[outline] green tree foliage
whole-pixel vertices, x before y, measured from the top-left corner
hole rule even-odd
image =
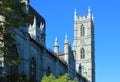
[[[28,24],[32,22],[33,18],[33,15],[29,14],[26,10],[28,6],[28,5],[23,2],[20,2],[23,0],[0,0],[0,56],[0,58],[2,54],[6,59],[6,61],[4,61],[4,64],[8,65],[6,66],[19,65],[21,63],[18,57],[14,51],[9,48],[11,48],[11,44],[14,43],[18,44],[20,43],[16,43],[13,37],[16,34],[13,31],[13,29],[16,29],[20,27],[27,27]],[[20,74],[20,76],[15,74],[14,76],[14,74],[8,77],[12,78],[21,79],[22,76]],[[16,81],[10,81],[13,82],[18,82]],[[3,44],[2,46],[1,44],[2,42]],[[23,82],[22,80],[21,82]],[[7,77],[6,78],[7,80]]]
[[[28,22],[33,21],[31,19],[31,15],[26,12],[25,9],[27,6],[24,2],[20,2],[23,0],[0,0],[0,11],[1,9],[0,15],[1,15],[5,17],[4,25],[6,29],[13,28],[17,28],[21,26],[25,26]]]
[[[10,34],[11,36],[11,31],[9,30],[16,28],[23,27],[24,25],[24,27],[30,22],[32,22],[33,17],[25,11],[26,7],[27,7],[25,3],[21,2],[23,0],[0,0],[0,15],[4,17],[4,21],[1,21],[0,19],[0,34],[2,34],[4,38],[2,39],[0,39],[1,42],[2,40],[5,44],[9,44],[15,40],[11,39]]]
[[[0,53],[1,51],[0,56],[2,52],[3,54],[4,52],[4,56],[11,57],[9,56],[13,56],[14,52],[11,52],[9,49],[11,45],[11,43],[15,42],[15,41],[12,37],[14,34],[12,30],[11,32],[11,30],[21,27],[27,27],[27,23],[28,25],[31,21],[32,23],[33,15],[29,14],[26,12],[27,6],[24,2],[20,2],[23,0],[0,0],[0,17],[1,17],[5,20],[0,19],[0,37],[3,37],[1,38],[0,38],[0,42],[4,43],[4,46],[0,46]],[[11,62],[16,63],[15,61],[19,62],[15,59],[16,60]]]
[[[58,77],[58,78],[51,74],[49,76],[45,76],[43,77],[41,82],[78,82],[78,80],[76,78],[72,80],[69,79],[69,75],[68,74],[64,74],[64,75]]]

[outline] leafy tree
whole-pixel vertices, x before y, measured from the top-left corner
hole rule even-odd
[[[4,20],[1,20],[0,18],[0,34],[3,35],[3,39],[0,39],[0,41],[4,42],[5,46],[9,46],[9,44],[15,40],[11,39],[11,32],[10,30],[15,28],[24,27],[30,22],[32,22],[32,18],[33,19],[32,15],[28,14],[25,10],[26,6],[27,7],[25,3],[21,2],[21,0],[0,0],[0,16],[2,16]]]
[[[13,29],[16,29],[20,27],[27,27],[28,24],[32,22],[33,18],[33,15],[29,14],[26,10],[28,6],[28,5],[23,2],[20,2],[23,0],[0,0],[0,55],[2,55],[7,58],[10,59],[12,59],[5,62],[4,63],[9,66],[14,65],[18,65],[20,64],[20,60],[16,57],[16,53],[10,49],[11,47],[11,43],[15,42],[14,37],[13,39],[13,35],[15,35],[15,32],[14,34]],[[14,75],[11,76],[11,77],[12,78]],[[14,78],[18,78],[17,76]],[[2,46],[1,44],[2,42]]]
[[[69,79],[69,75],[68,74],[64,74],[64,75],[58,77],[58,78],[51,74],[49,76],[45,76],[43,77],[41,82],[78,82],[78,80],[76,78],[72,80]]]
[[[21,27],[27,27],[27,23],[28,25],[31,21],[32,22],[33,17],[32,15],[27,13],[26,10],[27,6],[24,2],[20,2],[23,0],[0,0],[0,42],[4,44],[4,46],[1,46],[0,44],[0,53],[1,51],[0,55],[4,53],[4,56],[11,57],[9,56],[13,56],[14,52],[11,52],[9,49],[11,45],[11,43],[15,42],[14,38],[11,37],[14,35],[13,31],[11,31],[11,30]],[[17,63],[15,61],[19,62],[17,61],[19,60],[14,59],[16,60],[11,62],[13,63]]]

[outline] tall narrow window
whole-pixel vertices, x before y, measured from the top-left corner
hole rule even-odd
[[[36,62],[34,57],[31,58],[30,71],[30,75],[31,79],[36,79]]]
[[[49,66],[47,69],[47,76],[49,76],[51,72],[51,70]]]
[[[85,34],[85,29],[83,25],[81,25],[81,36],[84,36]]]
[[[18,64],[13,63],[19,60],[19,57],[17,48],[18,47],[14,44],[10,46],[9,50],[10,52],[9,53],[9,57],[8,55],[5,59],[6,62],[10,62],[11,66],[8,65],[8,73],[11,75],[17,73],[18,73]]]
[[[80,53],[81,51],[81,59],[84,59],[85,57],[85,52],[84,48],[81,48]]]

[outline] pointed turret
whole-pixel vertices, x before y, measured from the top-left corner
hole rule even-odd
[[[67,35],[65,36],[64,47],[64,59],[68,64],[68,60],[69,48],[69,43]]]
[[[65,39],[64,43],[66,44],[69,44],[68,38],[66,34]]]
[[[34,16],[33,25],[34,29],[36,26],[36,16]]]
[[[57,37],[56,38],[54,44],[54,51],[58,56],[59,51],[59,47]]]
[[[74,13],[74,21],[78,20],[77,19],[77,13],[75,8]]]
[[[91,13],[91,9],[89,5],[88,9],[88,13]]]
[[[77,13],[75,8],[74,13],[75,16]]]
[[[44,23],[41,22],[40,25],[40,30],[43,34],[44,32]]]
[[[77,35],[77,25],[76,25],[78,20],[80,19],[78,18],[76,8],[74,11],[74,37],[76,41]],[[74,43],[73,45],[75,45]]]
[[[29,32],[32,38],[36,40],[36,17],[34,15],[34,18],[32,26],[30,24],[29,28]]]
[[[88,10],[88,17],[90,20],[91,16],[91,10],[89,5]]]
[[[31,31],[32,25],[30,23],[28,30],[29,33],[31,33]]]

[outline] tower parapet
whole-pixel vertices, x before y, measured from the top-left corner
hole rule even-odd
[[[74,15],[74,21],[79,21],[77,20],[81,21],[90,20],[94,20],[94,17],[92,13],[91,12],[90,6],[88,9],[88,13],[87,16],[77,16],[77,12],[75,8]]]

